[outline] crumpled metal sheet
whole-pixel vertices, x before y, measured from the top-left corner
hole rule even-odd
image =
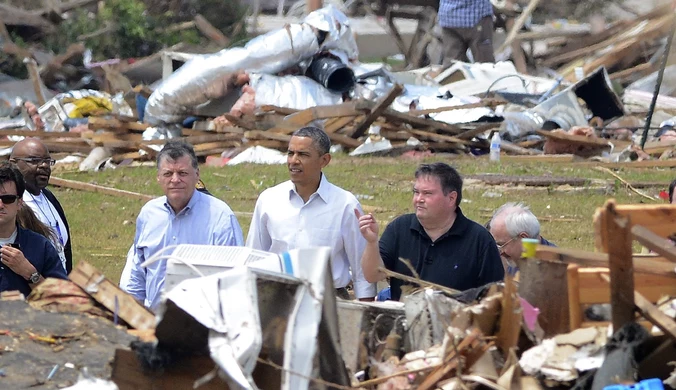
[[[219,373],[232,389],[258,389],[252,376],[264,340],[283,340],[283,343],[265,343],[268,359],[285,368],[281,375],[281,389],[308,389],[310,384],[309,378],[318,376],[330,382],[349,385],[349,378],[341,357],[336,304],[330,266],[330,247],[294,250],[280,255],[272,254],[225,271],[199,278],[185,279],[168,292],[158,314],[160,318],[156,332],[157,339],[165,345],[196,350],[207,343],[212,358],[220,369]],[[242,248],[211,247],[220,251],[222,260],[231,259],[233,250],[240,254]],[[188,251],[183,251],[180,260],[184,262],[192,262]],[[185,249],[197,254],[198,245]],[[206,273],[205,264],[194,264]]]
[[[345,14],[336,8],[333,4],[329,5],[311,13],[304,19],[304,23],[316,28],[319,30],[328,32],[328,36],[322,44],[322,49],[331,51],[334,50],[345,53],[349,60],[357,60],[359,52],[357,44],[352,32],[349,19]]]
[[[347,17],[333,6],[327,6],[308,15],[302,24],[288,24],[285,28],[269,32],[252,40],[242,48],[229,48],[213,54],[197,56],[186,63],[162,83],[151,95],[146,106],[145,121],[154,125],[179,122],[189,113],[190,109],[225,95],[229,90],[233,75],[241,71],[273,74],[279,72],[310,58],[321,50],[331,49],[343,52],[352,58],[358,55],[357,46],[351,31]],[[320,44],[312,27],[328,32],[326,39]]]
[[[250,83],[256,92],[255,97],[255,103],[257,107],[264,105],[270,105],[301,110],[317,106],[333,105],[342,103],[342,95],[333,93],[315,81],[305,76],[278,76],[263,74],[250,74]]]

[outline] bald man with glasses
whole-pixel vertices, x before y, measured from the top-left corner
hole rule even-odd
[[[27,138],[14,145],[9,160],[16,165],[24,177],[26,190],[23,196],[23,201],[45,225],[49,226],[55,233],[52,243],[56,249],[64,269],[68,274],[72,269],[72,260],[71,237],[68,223],[63,208],[53,193],[46,188],[51,175],[51,167],[55,164],[55,160],[51,158],[49,151],[39,138]]]

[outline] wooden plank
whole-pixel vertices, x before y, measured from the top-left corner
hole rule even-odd
[[[427,131],[412,129],[407,129],[406,131],[425,140],[429,140],[441,142],[449,142],[458,144],[467,145],[471,142],[452,136],[444,135],[431,132]]]
[[[572,154],[562,154],[558,155],[546,155],[524,156],[511,156],[507,155],[501,156],[501,161],[512,162],[535,162],[560,163],[564,163],[576,161],[579,158]]]
[[[193,19],[195,23],[195,25],[202,34],[221,47],[225,47],[229,45],[230,41],[221,31],[213,26],[205,17],[200,14],[196,14]]]
[[[605,277],[609,275],[610,270],[606,267],[594,267],[592,268],[579,268],[578,273],[580,295],[579,300],[581,305],[597,304],[610,302],[610,288],[608,283],[604,281]],[[634,273],[634,279],[635,291],[639,292],[652,302],[656,302],[665,296],[670,296],[676,294],[676,285],[673,278],[666,277],[641,273]]]
[[[64,179],[52,176],[50,176],[49,184],[59,187],[75,189],[85,191],[100,193],[113,196],[123,197],[131,199],[138,199],[144,201],[148,201],[156,198],[154,196],[123,190],[87,183]]]
[[[351,133],[352,138],[358,138],[363,136],[371,125],[391,104],[403,91],[403,86],[399,84],[395,84],[391,90],[389,91],[387,95],[379,99],[375,106],[367,116],[360,122],[356,124],[352,134]]]
[[[413,127],[438,130],[450,134],[457,135],[463,131],[457,126],[434,120],[417,117],[404,113],[398,112],[387,108],[381,115],[389,121],[407,123]]]
[[[660,236],[666,238],[676,232],[676,205],[664,204],[657,204],[655,205],[617,205],[616,210],[619,215],[630,217],[631,225],[640,225],[650,230]]]
[[[605,205],[606,228],[608,232],[609,245],[608,250],[610,277],[611,308],[613,329],[618,330],[628,323],[634,321],[634,274],[632,254],[632,242],[630,218],[625,216],[621,216],[616,213],[614,201],[608,201]]]
[[[298,109],[294,109],[282,107],[271,105],[264,105],[260,107],[260,111],[265,112],[274,112],[283,115],[290,115],[300,111]]]
[[[117,312],[118,316],[131,326],[137,329],[151,329],[155,327],[155,315],[148,310],[131,296],[122,290],[108,279],[99,271],[94,267],[85,261],[80,259],[68,278],[80,287],[99,303],[114,313]]]
[[[337,143],[347,147],[353,149],[363,144],[358,140],[341,134],[335,133],[328,133],[329,138],[331,139],[332,143]]]
[[[502,150],[509,153],[513,153],[519,155],[543,155],[543,151],[532,149],[527,149],[514,144],[506,140],[502,140],[501,145]]]
[[[5,129],[7,130],[2,130],[1,134],[4,136],[15,136],[32,137],[42,139],[76,138],[81,138],[80,134],[76,133],[64,132],[54,132],[36,131],[25,129]]]
[[[463,139],[467,139],[467,140],[471,139],[477,135],[482,134],[487,131],[496,128],[500,127],[500,123],[488,123],[486,124],[482,124],[478,126],[473,129],[467,130],[458,134],[457,133],[457,137]]]
[[[508,103],[506,100],[497,98],[486,98],[479,102],[453,106],[448,106],[431,109],[419,110],[412,110],[408,111],[408,115],[419,116],[426,115],[434,113],[438,113],[456,110],[477,108],[484,107],[493,107],[504,104]]]
[[[569,144],[584,146],[588,147],[609,148],[611,147],[611,141],[603,138],[596,138],[570,134],[564,132],[552,131],[536,130],[536,133],[546,138],[556,141],[563,142]],[[621,141],[613,140],[612,143],[617,148],[624,148],[630,145],[631,141]]]
[[[150,160],[153,158],[147,154],[142,154],[138,152],[132,152],[128,153],[114,154],[112,157],[112,161],[116,163],[119,163],[125,160],[140,160],[145,161]]]
[[[583,318],[580,299],[581,295],[580,286],[580,280],[578,271],[580,267],[575,264],[570,264],[567,269],[567,287],[569,308],[570,326],[570,331],[577,329],[581,326]]]
[[[150,390],[173,389],[193,389],[195,382],[213,370],[215,364],[209,356],[191,356],[185,357],[159,372],[152,373],[144,370],[134,351],[123,349],[117,349],[112,364],[111,380],[118,386],[119,390]],[[228,389],[227,383],[217,375],[213,379],[198,388],[206,390]]]
[[[631,232],[634,238],[645,247],[661,255],[665,258],[673,262],[676,262],[676,248],[671,240],[663,238],[644,227],[639,225],[635,225],[631,227]]]
[[[604,253],[545,246],[539,245],[536,251],[536,258],[543,261],[549,261],[560,262],[568,264],[576,264],[582,267],[609,267],[608,254]],[[634,271],[638,273],[653,275],[670,278],[673,280],[676,279],[676,273],[673,264],[667,261],[656,258],[647,258],[636,253],[633,257],[634,265]]]
[[[328,106],[315,106],[292,114],[287,116],[284,121],[291,125],[296,125],[300,127],[307,125],[314,120],[348,116],[356,116],[362,114],[363,110],[358,108],[359,106],[357,101],[352,101],[350,102]]]
[[[351,123],[359,116],[344,116],[346,117],[336,118],[329,124],[327,123],[324,128],[325,132],[328,134],[335,133]]]
[[[676,322],[657,308],[638,292],[634,292],[634,300],[638,310],[646,319],[650,320],[653,324],[659,328],[668,336],[675,340],[676,340]]]
[[[568,301],[567,264],[540,260],[541,259],[527,259],[523,258],[517,260],[519,268],[519,284],[518,288],[520,296],[534,306],[540,309],[538,321],[544,332],[544,337],[548,338],[558,334],[569,332],[570,322]]]
[[[259,131],[255,130],[253,131],[249,131],[245,132],[244,137],[251,140],[256,139],[263,139],[280,141],[289,143],[292,137],[289,135],[276,133],[268,131]]]
[[[508,34],[507,38],[496,52],[499,53],[503,51],[512,43],[523,26],[527,19],[533,12],[539,4],[540,0],[530,0],[526,9],[522,12],[514,23],[511,29]]]

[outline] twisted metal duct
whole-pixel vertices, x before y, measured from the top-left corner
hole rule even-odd
[[[333,6],[328,6],[308,15],[302,24],[289,24],[282,28],[257,37],[243,47],[226,49],[216,53],[194,57],[165,80],[160,85],[151,95],[146,106],[145,121],[153,125],[167,124],[180,122],[190,113],[191,109],[228,93],[238,73],[245,72],[274,74],[310,58],[322,50],[340,51],[347,59],[356,59],[358,53],[356,43],[350,29],[347,17]],[[318,36],[324,38],[320,43]]]

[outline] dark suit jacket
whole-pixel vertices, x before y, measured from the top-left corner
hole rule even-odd
[[[64,252],[66,259],[66,270],[68,274],[71,272],[73,264],[72,261],[71,236],[68,223],[63,209],[61,205],[53,193],[46,188],[42,190],[45,196],[52,204],[54,206],[65,225],[66,230],[68,233],[68,239],[64,247]]]

